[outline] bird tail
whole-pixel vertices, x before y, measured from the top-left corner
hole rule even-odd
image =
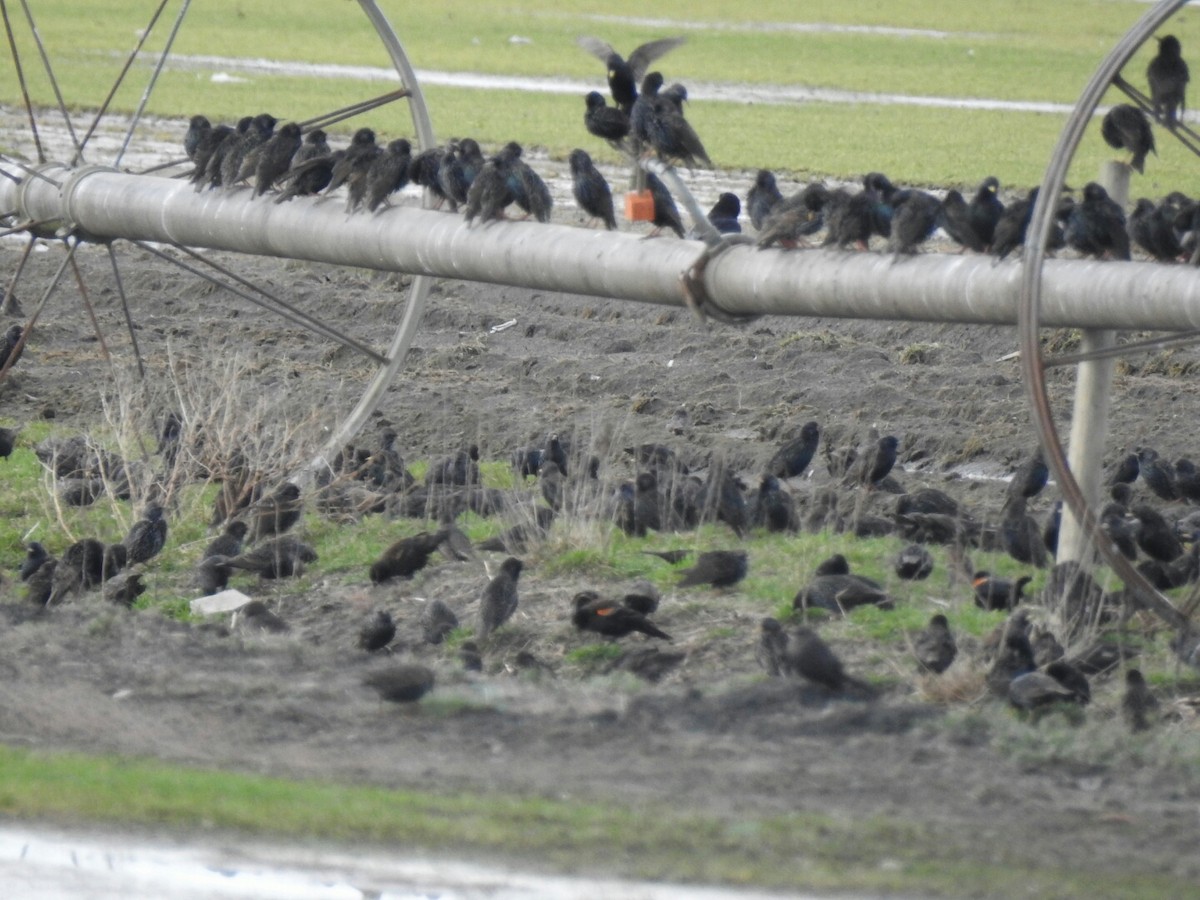
[[[638,630],[647,635],[653,637],[669,641],[674,640],[671,636],[660,629],[649,621],[646,621],[639,626]]]

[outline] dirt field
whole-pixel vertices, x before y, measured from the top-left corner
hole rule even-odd
[[[1038,743],[1031,751],[1003,710],[962,708],[947,712],[923,701],[909,672],[874,703],[764,679],[753,655],[759,618],[775,611],[732,594],[668,592],[657,618],[685,659],[657,685],[570,664],[566,654],[587,642],[569,627],[568,599],[587,583],[577,575],[539,572],[539,551],[521,582],[521,613],[485,646],[485,674],[464,673],[454,653],[422,644],[417,620],[426,599],[443,598],[469,623],[486,576],[482,564],[439,561],[410,583],[372,587],[366,576],[313,569],[302,591],[239,580],[236,587],[264,598],[293,628],[286,636],[231,633],[227,616],[184,626],[152,610],[120,613],[89,597],[35,617],[11,583],[20,548],[4,547],[7,575],[0,631],[0,743],[133,754],[248,771],[450,791],[462,789],[616,801],[651,812],[660,804],[733,820],[802,810],[854,821],[894,818],[918,826],[926,842],[1005,866],[1200,877],[1195,849],[1200,782],[1177,771],[1168,748],[1200,739],[1185,723],[1152,740],[1153,752],[1076,753],[1081,737],[1057,754]],[[362,438],[367,444],[391,424],[409,460],[431,459],[472,441],[489,461],[555,431],[603,452],[606,479],[635,473],[621,449],[646,441],[668,443],[696,469],[723,457],[752,483],[779,443],[814,418],[834,447],[876,428],[899,437],[905,487],[940,486],[981,510],[999,506],[1004,487],[954,476],[964,463],[981,472],[1008,473],[1031,448],[1032,432],[1016,360],[998,361],[1015,347],[1014,329],[766,318],[745,328],[703,327],[685,311],[460,283],[439,284],[407,367]],[[236,387],[282,421],[322,422],[357,398],[367,370],[353,355],[192,279],[135,249],[118,246],[142,352],[156,377],[155,402],[169,403],[166,373],[220,371],[223,361],[241,360]],[[52,414],[57,426],[87,431],[105,420],[98,392],[111,397],[112,379],[70,284],[51,303],[13,377],[0,388],[3,421],[20,423]],[[401,278],[297,263],[224,256],[222,261],[361,338],[382,344],[399,316]],[[1168,374],[1125,373],[1117,379],[1109,454],[1147,443],[1174,459],[1194,441],[1195,384]],[[408,715],[384,708],[360,682],[366,671],[389,664],[354,648],[356,631],[373,607],[389,608],[400,624],[396,653],[434,666],[440,714]],[[106,254],[85,247],[79,260],[110,348],[127,362],[130,354]],[[1087,727],[1101,745],[1122,748],[1117,679],[1098,684]],[[62,255],[55,249],[33,254],[18,297],[28,314]],[[931,598],[966,604],[970,597],[938,571],[928,584]],[[791,487],[802,503],[830,477],[820,463]],[[184,576],[151,575],[152,595],[176,596]],[[870,665],[872,648],[841,645],[848,667]],[[0,243],[0,271],[13,271],[21,244]],[[515,658],[529,649],[551,671],[521,672]],[[1055,375],[1059,407],[1066,422],[1070,377]],[[989,895],[983,884],[963,886],[963,894]]]

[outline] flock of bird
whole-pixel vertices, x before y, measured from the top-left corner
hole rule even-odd
[[[456,139],[414,155],[410,142],[402,138],[380,147],[371,128],[358,129],[347,148],[333,151],[320,128],[304,134],[295,122],[275,129],[276,117],[264,114],[213,127],[202,114],[192,117],[184,142],[197,189],[252,182],[254,198],[278,188],[275,202],[347,188],[346,210],[375,212],[388,204],[390,196],[411,182],[427,189],[442,207],[463,212],[468,221],[502,218],[511,203],[541,222],[549,221],[554,199],[542,178],[522,158],[522,147],[511,141],[488,159],[474,138]],[[858,191],[814,181],[785,199],[771,170],[760,170],[744,201],[732,192],[723,192],[707,216],[720,233],[740,232],[743,208],[762,248],[807,246],[809,239],[824,231],[822,246],[868,248],[872,238],[881,238],[896,255],[912,254],[939,231],[966,250],[1005,258],[1024,243],[1038,190],[1005,205],[996,177],[984,178],[969,201],[955,188],[940,197],[916,188],[898,188],[883,172],[868,173]],[[586,94],[584,120],[587,131],[633,159],[650,152],[667,164],[712,167],[711,159],[683,110],[689,94],[682,83],[665,87],[661,71],[647,71],[654,61],[684,41],[677,36],[640,45],[626,60],[602,39],[580,38],[580,45],[605,63],[613,107],[598,90]],[[1068,194],[1058,200],[1048,249],[1070,248],[1085,256],[1129,260],[1135,246],[1155,261],[1200,260],[1200,204],[1179,192],[1170,193],[1160,204],[1141,197],[1128,217],[1100,184],[1089,181],[1076,199]],[[1177,38],[1166,35],[1147,71],[1155,117],[1168,128],[1176,128],[1189,76]],[[614,231],[618,226],[611,187],[585,150],[577,147],[568,156],[574,199],[589,220]],[[1128,149],[1133,167],[1140,172],[1155,147],[1149,119],[1139,107],[1119,103],[1105,115],[1100,132],[1111,147]],[[683,238],[687,233],[673,196],[660,179],[647,173],[645,186],[652,196],[654,235],[667,228]]]
[[[476,445],[431,465],[423,484],[409,474],[390,430],[368,451],[347,447],[335,471],[307,497],[288,481],[274,487],[244,459],[226,462],[212,524],[222,529],[196,563],[196,584],[203,593],[221,592],[239,572],[270,580],[297,576],[318,559],[315,549],[290,533],[306,508],[346,519],[374,513],[433,518],[440,526],[385,547],[366,575],[374,585],[415,576],[437,551],[458,563],[497,551],[506,556],[476,599],[474,639],[462,643],[458,654],[466,667],[479,670],[490,636],[508,623],[518,608],[523,553],[561,516],[604,518],[631,536],[688,531],[705,522],[723,521],[739,540],[752,531],[851,531],[859,536],[896,534],[907,543],[892,564],[898,579],[927,579],[935,566],[928,544],[947,544],[980,608],[1009,610],[1010,619],[985,646],[988,688],[1025,712],[1090,701],[1088,678],[1125,664],[1124,655],[1105,643],[1067,657],[1059,641],[1021,606],[1028,575],[1010,582],[969,566],[970,550],[1002,550],[1029,567],[1046,567],[1057,543],[1058,506],[1041,525],[1028,514],[1028,504],[1047,486],[1048,471],[1038,452],[1011,479],[999,518],[974,513],[937,488],[906,492],[893,475],[900,449],[895,435],[873,436],[865,447],[824,448],[830,483],[801,497],[795,482],[811,468],[821,440],[818,424],[810,421],[774,455],[752,488],[716,459],[699,476],[667,445],[643,445],[629,451],[634,478],[610,481],[601,477],[602,460],[575,453],[559,435],[511,454],[521,488],[505,492],[481,486]],[[552,195],[512,142],[488,159],[469,137],[415,155],[405,138],[379,146],[371,129],[358,129],[346,150],[331,151],[324,133],[261,114],[230,127],[193,116],[184,141],[196,189],[231,188],[250,180],[255,199],[275,191],[274,203],[347,189],[346,212],[378,212],[409,181],[423,187],[469,221],[501,218],[511,203],[544,223],[551,216]],[[913,253],[939,226],[967,249],[1005,256],[1022,243],[1036,193],[1004,207],[996,178],[986,178],[969,202],[954,189],[940,199],[920,190],[898,190],[883,173],[869,173],[858,193],[814,182],[789,199],[781,196],[771,171],[760,171],[744,205],[761,247],[797,247],[824,228],[826,245],[867,247],[871,236],[884,236],[895,254]],[[1187,459],[1170,466],[1147,448],[1125,459],[1112,475],[1113,495],[1099,516],[1107,535],[1164,590],[1200,581],[1200,511],[1176,508],[1171,521],[1132,488],[1135,481],[1166,502],[1200,502],[1200,475]],[[606,63],[613,108],[598,91],[586,96],[586,130],[634,156],[654,151],[664,162],[711,166],[708,154],[683,113],[687,90],[646,69],[683,39],[670,38],[641,46],[626,60],[597,38],[580,42]],[[837,617],[862,604],[889,610],[897,604],[880,583],[852,572],[843,556],[820,564],[792,601],[803,626],[762,619],[756,654],[770,676],[803,678],[835,692],[875,690],[850,674],[808,620],[812,609]],[[29,602],[48,609],[90,589],[129,607],[144,589],[140,574],[165,546],[168,528],[163,502],[151,502],[123,540],[109,545],[94,537],[72,543],[57,559],[33,541],[19,572]],[[1099,184],[1059,204],[1062,243],[1088,255],[1129,259],[1131,241],[1159,260],[1199,254],[1200,204],[1175,194],[1160,205],[1141,200],[1129,220]],[[660,594],[647,581],[614,598],[586,589],[569,601],[573,626],[615,640],[637,633],[662,642],[672,637],[650,618],[660,612]],[[78,438],[37,448],[62,485],[64,502],[89,503],[108,490],[128,499],[122,463]],[[704,551],[679,575],[677,586],[734,590],[751,566],[746,549]],[[1188,77],[1175,38],[1166,37],[1150,70],[1155,115],[1173,125]],[[617,227],[610,188],[584,149],[569,155],[575,195],[581,209],[610,229]],[[433,670],[416,662],[373,671],[366,682],[388,701],[412,702],[434,687]],[[1101,126],[1107,141],[1130,150],[1139,172],[1154,143],[1144,114],[1133,106],[1117,105]],[[941,613],[912,642],[920,672],[941,675],[957,657],[957,644]],[[1069,580],[1090,620],[1108,621],[1125,614],[1131,598],[1107,595],[1084,575]],[[1137,669],[1127,668],[1124,711],[1131,728],[1149,727],[1155,700]],[[464,509],[511,518],[512,528],[474,547],[453,523]],[[435,598],[421,615],[427,642],[440,644],[461,622],[451,603]],[[365,653],[385,651],[397,632],[391,613],[379,609],[362,629],[358,644]],[[669,191],[651,175],[656,227],[685,232]],[[288,626],[256,599],[238,613],[244,627],[283,633]],[[739,230],[740,200],[724,194],[709,217],[721,231]],[[632,669],[658,677],[684,654],[635,654]],[[159,452],[170,465],[180,450],[182,423],[172,415],[162,429]],[[0,344],[0,366],[15,364],[23,333],[14,325]],[[1187,662],[1200,663],[1200,640],[1181,633],[1174,648]],[[676,566],[690,555],[682,550],[655,554]],[[524,488],[534,476],[542,502],[533,502]],[[895,507],[881,515],[871,509],[894,494]]]
[[[415,578],[437,555],[455,563],[478,563],[490,552],[504,556],[477,597],[429,599],[416,622],[426,644],[439,645],[457,628],[474,630],[457,651],[463,666],[480,672],[494,632],[507,626],[518,609],[525,555],[561,520],[602,519],[634,537],[689,532],[705,522],[723,522],[738,541],[755,532],[848,532],[859,536],[896,535],[906,544],[891,563],[898,580],[925,581],[936,568],[930,545],[946,545],[953,569],[946,574],[978,608],[1008,611],[1009,619],[983,646],[972,665],[986,670],[986,687],[1024,712],[1089,702],[1088,679],[1128,664],[1130,650],[1105,642],[1090,644],[1069,655],[1039,615],[1031,615],[1023,591],[1031,576],[1008,580],[970,566],[972,551],[1002,551],[1032,567],[1046,567],[1057,542],[1057,506],[1040,526],[1027,507],[1047,487],[1049,472],[1037,451],[1012,475],[999,515],[969,509],[936,487],[906,490],[898,479],[899,441],[895,435],[872,436],[864,445],[822,446],[820,426],[810,421],[779,446],[752,487],[717,459],[693,472],[676,449],[660,444],[643,444],[625,451],[632,478],[608,477],[605,463],[555,433],[539,445],[514,448],[509,456],[517,486],[505,490],[482,486],[477,445],[431,463],[423,480],[413,477],[400,453],[395,430],[385,430],[374,447],[346,447],[330,472],[307,495],[291,481],[275,484],[240,457],[225,462],[210,524],[221,531],[204,549],[194,568],[195,586],[205,595],[225,590],[239,573],[265,581],[297,577],[319,560],[314,548],[291,532],[307,509],[345,522],[373,514],[436,521],[440,526],[390,543],[362,575],[374,586]],[[1173,588],[1200,580],[1200,511],[1176,506],[1169,519],[1135,490],[1166,500],[1200,502],[1200,474],[1184,459],[1171,467],[1146,448],[1122,460],[1111,472],[1113,497],[1100,516],[1114,543],[1125,544],[1149,576]],[[839,617],[862,605],[888,611],[901,604],[882,583],[855,572],[840,553],[819,564],[792,599],[797,625],[762,619],[755,654],[770,677],[799,677],[829,690],[873,697],[877,691],[849,674],[815,627],[820,618]],[[19,573],[27,601],[47,610],[90,591],[129,607],[145,589],[142,573],[166,545],[165,502],[151,502],[123,540],[113,543],[85,537],[54,557],[38,542],[30,543]],[[615,641],[639,633],[651,642],[673,640],[656,617],[671,610],[654,584],[643,580],[621,591],[579,590],[562,611],[576,629]],[[81,437],[44,441],[35,451],[60,484],[63,503],[94,503],[97,492],[79,490],[79,482],[100,478],[117,497],[128,497],[128,464]],[[678,570],[675,587],[735,591],[751,569],[751,551],[735,546],[701,552],[646,550]],[[1081,621],[1111,622],[1130,614],[1131,598],[1106,593],[1087,576],[1057,567],[1050,580],[1077,595]],[[957,645],[945,616],[939,613],[912,641],[917,673],[937,678],[957,659]],[[414,701],[434,685],[434,670],[416,661],[372,670],[366,683],[387,700]],[[655,681],[685,660],[686,653],[642,647],[622,655],[622,666]],[[363,626],[357,643],[364,653],[388,651],[398,624],[387,609],[377,609]],[[464,510],[503,519],[511,527],[473,546],[454,521]],[[240,629],[285,633],[290,628],[260,599],[235,614]],[[1136,669],[1126,668],[1135,714],[1127,711],[1131,727],[1149,727],[1154,698]],[[178,417],[171,415],[162,428],[158,452],[167,467],[176,465],[187,440]],[[1181,658],[1200,665],[1200,638],[1181,634],[1175,647]],[[829,478],[820,488],[804,483],[821,450]],[[1079,620],[1060,634],[1069,647],[1080,635]],[[526,665],[545,665],[525,651]]]

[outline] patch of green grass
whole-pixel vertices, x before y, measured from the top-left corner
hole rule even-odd
[[[941,825],[919,826],[884,814],[851,821],[812,813],[724,818],[657,807],[653,815],[634,807],[473,791],[440,795],[310,780],[296,781],[203,770],[140,760],[0,748],[0,812],[11,819],[59,822],[66,824],[116,822],[155,830],[204,828],[210,831],[384,846],[500,857],[510,864],[536,858],[538,865],[581,874],[598,873],[594,847],[605,846],[603,875],[803,889],[960,896],[975,886],[990,895],[1178,897],[1191,889],[1168,872],[1142,873],[1103,864],[1086,871],[1039,867],[1037,862],[1008,859],[1002,847]]]
[[[609,641],[589,644],[578,647],[565,654],[564,659],[568,663],[589,668],[593,668],[619,658],[624,652],[618,643]]]
[[[706,15],[679,1],[656,5],[656,16],[693,25],[720,21],[721,27],[687,29],[688,42],[661,61],[668,80],[774,83],[856,91],[1072,103],[1102,58],[1142,11],[1140,5],[1068,0],[1047,8],[1017,1],[991,6],[983,29],[974,15],[935,9],[937,4],[914,0],[900,4],[825,4],[804,10],[807,19],[836,24],[928,28],[952,33],[941,37],[835,31],[727,27],[730,9],[708,2]],[[688,112],[718,166],[744,169],[768,167],[797,176],[855,178],[883,166],[895,180],[909,184],[970,186],[992,173],[1006,185],[1028,187],[1039,181],[1065,118],[1060,114],[810,102],[771,106],[695,101]],[[386,10],[417,68],[586,80],[603,88],[603,66],[573,43],[579,34],[599,33],[623,51],[670,29],[590,19],[584,6],[533,0],[521,4],[519,33],[530,43],[513,43],[513,10],[458,2],[433,6],[386,4]],[[182,55],[211,53],[278,60],[388,66],[376,36],[356,10],[336,4],[306,9],[304,16],[227,0],[193,8],[174,51]],[[611,161],[611,152],[583,131],[581,97],[429,86],[424,89],[440,137],[471,134],[492,147],[513,139],[563,158],[577,145]],[[214,120],[234,120],[248,110],[270,109],[286,117],[305,118],[384,91],[385,86],[322,76],[299,78],[253,73],[242,83],[212,84],[210,72],[172,69],[163,74],[147,108],[153,114],[178,117],[181,110],[203,112]],[[84,6],[77,0],[38,10],[39,24],[65,95],[76,109],[99,106],[147,12],[132,0],[99,0]],[[1175,188],[1195,193],[1198,182],[1189,153],[1162,139],[1158,155],[1134,192],[1158,197]],[[399,102],[339,126],[344,134],[365,124],[385,135],[412,133],[406,105]],[[1098,136],[1098,123],[1076,158],[1067,182],[1083,184],[1111,154]],[[141,61],[114,101],[117,109],[131,110],[140,98],[150,63]],[[795,21],[795,12],[773,3],[769,10],[756,5],[749,22]],[[1180,16],[1171,26],[1187,47],[1200,42],[1200,23]],[[50,84],[30,65],[31,90],[37,104],[52,106]],[[1140,85],[1153,46],[1141,49],[1126,71]],[[27,59],[36,58],[32,42],[18,27],[18,44]],[[12,79],[0,91],[4,103],[20,103]],[[161,47],[161,33],[147,45],[152,53]]]

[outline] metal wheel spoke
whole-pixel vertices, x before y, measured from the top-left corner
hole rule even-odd
[[[78,289],[85,309],[91,322],[103,355],[110,368],[114,368],[112,358],[102,332],[84,280],[77,263],[72,252],[69,258]]]
[[[0,368],[0,383],[6,378],[8,373],[34,329],[37,321],[57,287],[68,266],[73,263],[76,245],[68,245],[68,252],[49,283],[32,315],[25,325],[22,335],[14,351],[10,355],[4,367]]]
[[[296,324],[318,333],[360,353],[380,365],[385,365],[389,362],[388,358],[302,311],[280,298],[214,262],[181,245],[171,245],[181,252],[217,271],[233,281],[261,295],[255,296],[204,271],[172,257],[141,241],[132,241],[136,246],[248,301]]]
[[[324,128],[400,99],[411,96],[411,92],[405,87],[373,98],[358,102],[336,110],[303,121],[298,123],[305,132],[314,128]]]
[[[118,293],[121,303],[123,312],[137,364],[140,378],[145,379],[145,368],[137,340],[135,328],[130,311],[127,297],[125,293],[113,244],[109,243],[105,245],[109,256]]]
[[[149,23],[142,31],[135,47],[124,63],[108,94],[99,109],[81,142],[78,155],[75,162],[79,163],[82,159],[83,150],[92,136],[106,113],[109,106],[125,77],[128,73],[166,5],[167,0],[160,0],[160,3],[152,15]]]
[[[21,0],[21,4],[40,55],[41,59],[52,88],[61,114],[70,137],[78,155],[80,151],[80,144],[75,131],[48,54],[46,50],[28,4],[28,0]]]
[[[1118,74],[1113,79],[1112,84],[1120,90],[1156,124],[1170,132],[1183,144],[1195,154],[1200,155],[1200,136],[1183,122],[1181,118],[1177,118],[1173,126],[1155,119],[1152,100]]]
[[[20,86],[26,111],[28,116],[31,133],[36,149],[39,163],[46,163],[46,156],[40,138],[24,72],[8,12],[6,0],[0,0],[0,14],[3,18],[7,37],[14,65]]]
[[[183,0],[166,42],[140,100],[131,120],[122,145],[113,162],[113,167],[118,167],[121,159],[126,151],[160,75],[190,5],[190,0]]]
[[[1188,331],[1167,336],[1123,343],[1110,347],[1070,354],[1063,354],[1042,358],[1042,368],[1050,368],[1074,365],[1084,362],[1120,357],[1136,353],[1143,353],[1186,346],[1200,342],[1200,329]]]
[[[31,236],[24,249],[6,289],[3,298],[0,302],[0,313],[11,312],[10,307],[14,302],[16,287],[36,241],[37,237]]]
[[[2,153],[0,153],[0,161],[3,161],[21,169],[32,177],[38,178],[56,187],[61,188],[62,184],[46,175],[37,168],[23,161]],[[19,183],[20,179],[12,179]]]

